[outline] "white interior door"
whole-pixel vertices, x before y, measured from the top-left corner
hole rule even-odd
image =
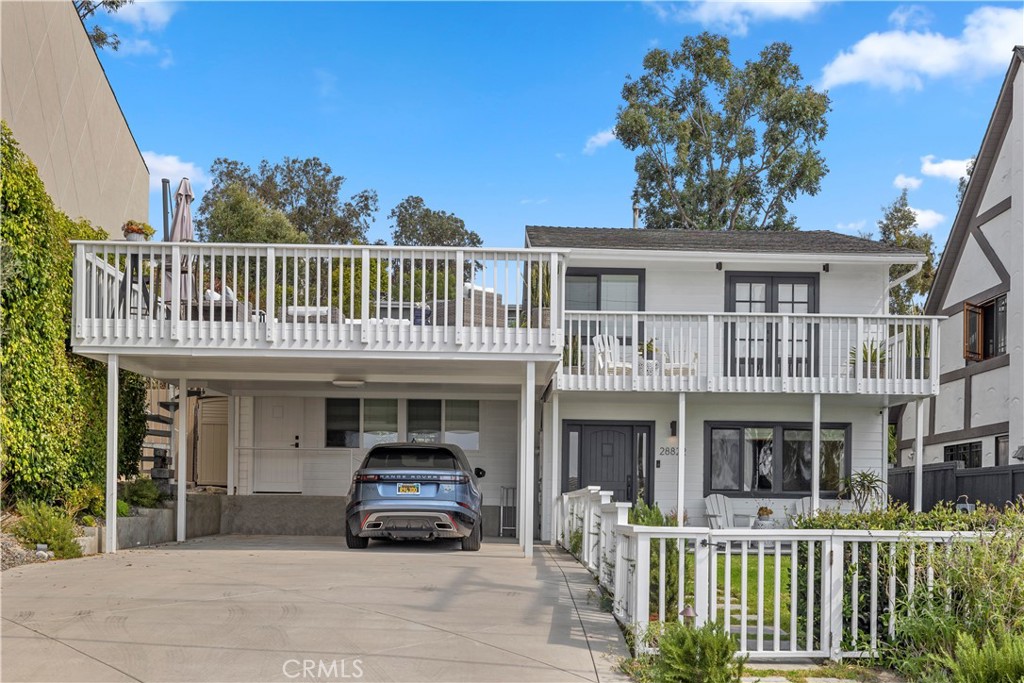
[[[257,397],[256,402],[256,438],[254,458],[254,492],[277,492],[302,493],[301,469],[303,438],[303,399],[294,397]]]

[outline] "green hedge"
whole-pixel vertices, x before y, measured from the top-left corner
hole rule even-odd
[[[2,126],[2,178],[0,184],[0,303],[2,310],[0,353],[0,438],[4,444],[0,462],[8,490],[15,498],[56,502],[85,483],[103,481],[105,457],[106,405],[106,369],[103,364],[73,355],[68,351],[73,255],[69,239],[105,239],[107,234],[84,221],[74,221],[55,207],[38,175],[36,167],[21,150],[5,122]],[[121,448],[119,470],[126,475],[136,473],[145,426],[145,387],[141,378],[124,372],[120,397]]]

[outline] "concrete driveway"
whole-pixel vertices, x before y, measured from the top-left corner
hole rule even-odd
[[[173,545],[123,551],[118,554],[15,568],[2,574],[2,661],[0,675],[4,681],[593,681],[625,680],[615,669],[617,659],[627,654],[623,639],[611,616],[599,609],[593,580],[567,554],[540,546],[532,563],[520,557],[517,545],[486,542],[479,553],[462,552],[456,544],[371,544],[367,550],[347,550],[343,539],[331,537],[216,536]]]

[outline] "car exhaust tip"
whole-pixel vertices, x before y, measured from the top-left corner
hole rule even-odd
[[[449,523],[445,522],[436,522],[434,526],[437,530],[446,531],[453,531],[454,529],[453,525]]]

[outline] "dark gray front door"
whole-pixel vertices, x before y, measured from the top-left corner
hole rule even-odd
[[[641,492],[648,503],[651,499],[650,458],[651,428],[649,424],[612,423],[569,423],[565,424],[563,490],[594,486],[614,492],[615,501],[636,502]]]

